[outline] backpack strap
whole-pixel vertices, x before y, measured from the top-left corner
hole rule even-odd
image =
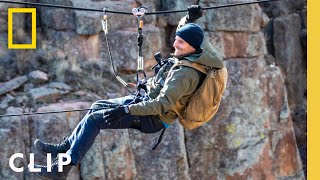
[[[189,60],[181,60],[177,62],[176,65],[177,66],[186,66],[191,67],[205,74],[209,73],[208,72],[208,71],[205,66],[198,63],[187,61]]]
[[[173,65],[172,66],[168,73],[169,75],[172,72],[175,67],[180,66],[185,66],[190,67],[199,71],[205,74],[209,73],[208,72],[208,68],[207,70],[206,66],[199,64],[200,63],[191,62],[187,60],[180,60],[178,61]]]
[[[181,115],[179,110],[181,110],[181,105],[179,101],[177,101],[176,105],[171,109],[177,114],[179,119],[184,119],[182,115]]]
[[[160,143],[163,137],[164,131],[165,133],[166,128],[163,128],[163,129],[159,137],[157,142],[153,148],[151,149],[153,150],[157,149],[156,148]]]

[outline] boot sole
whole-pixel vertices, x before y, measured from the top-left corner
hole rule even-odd
[[[29,168],[27,166],[27,171],[31,174],[33,175],[31,176],[34,176],[40,179],[45,180],[66,180],[67,178],[68,177],[64,177],[52,178],[44,177],[37,174],[33,172],[30,172]]]
[[[44,177],[37,174],[31,173],[32,175],[43,180],[65,180],[68,178],[52,178],[54,179],[50,178]]]

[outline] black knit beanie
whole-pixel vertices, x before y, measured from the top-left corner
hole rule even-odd
[[[201,45],[203,41],[204,35],[204,33],[201,27],[198,25],[194,23],[188,23],[179,29],[175,34],[184,40],[190,45],[198,51],[201,50]]]

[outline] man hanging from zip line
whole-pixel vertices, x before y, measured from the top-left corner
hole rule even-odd
[[[77,165],[83,158],[94,142],[101,129],[126,129],[131,128],[139,130],[144,133],[155,133],[166,128],[177,119],[178,116],[172,108],[179,102],[182,110],[185,106],[189,99],[194,94],[206,75],[193,68],[184,66],[177,66],[170,70],[174,63],[184,60],[201,64],[210,67],[220,69],[224,67],[221,55],[211,46],[204,52],[202,46],[204,39],[204,32],[202,28],[193,22],[197,19],[202,16],[202,10],[200,6],[192,6],[188,8],[188,14],[180,21],[173,45],[174,49],[174,57],[159,69],[155,77],[149,79],[145,85],[148,93],[149,99],[138,100],[130,96],[114,99],[96,101],[90,109],[107,108],[103,110],[90,110],[79,123],[70,136],[64,139],[63,143],[55,144],[46,143],[38,139],[34,143],[35,148],[43,154],[50,153],[54,158],[59,153],[67,153],[71,158],[71,163],[63,167],[63,172],[58,171],[59,162],[53,162],[51,166],[51,172],[47,172],[47,166],[35,165],[34,168],[40,168],[42,172],[32,172],[35,176],[52,179],[65,179],[72,167]]]

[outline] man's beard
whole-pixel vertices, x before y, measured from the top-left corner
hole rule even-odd
[[[185,53],[181,53],[181,50],[180,53],[177,53],[177,50],[175,50],[173,57],[179,58],[185,56]]]

